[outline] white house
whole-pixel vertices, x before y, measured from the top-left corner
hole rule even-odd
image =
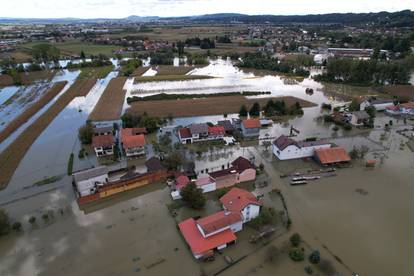
[[[73,179],[76,189],[80,196],[84,196],[89,195],[95,193],[98,186],[102,186],[108,183],[108,170],[106,166],[102,166],[94,168],[74,173],[73,175]]]
[[[365,111],[354,111],[356,112],[352,112],[351,117],[350,123],[353,125],[358,126],[363,125],[368,122],[368,121],[370,118],[369,114]]]
[[[331,148],[331,143],[325,140],[306,141],[296,141],[286,136],[282,135],[274,141],[272,146],[273,154],[280,160],[284,160],[304,158],[311,157],[313,156],[316,149],[327,148]]]
[[[221,204],[222,203],[223,207],[226,211],[237,212],[241,214],[243,219],[243,223],[249,222],[251,220],[255,218],[259,215],[261,206],[262,205],[252,193],[246,190],[238,188],[233,188],[220,199]]]
[[[201,177],[196,180],[196,183],[197,187],[202,189],[203,193],[206,193],[217,190],[216,189],[216,184],[215,180],[211,177],[209,176],[205,176],[207,177]]]
[[[378,111],[384,111],[388,108],[386,107],[390,107],[394,106],[394,100],[390,99],[380,99],[371,98],[364,100],[360,105],[360,110],[363,111],[367,108],[367,107],[372,106]]]

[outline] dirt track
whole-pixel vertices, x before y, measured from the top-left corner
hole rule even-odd
[[[315,105],[310,102],[290,96],[286,97],[252,99],[248,99],[243,96],[227,96],[225,97],[216,97],[197,99],[188,99],[173,101],[169,100],[151,101],[140,101],[131,103],[130,112],[138,114],[146,113],[151,116],[164,117],[171,115],[175,117],[188,117],[195,116],[218,115],[226,113],[228,114],[233,113],[238,113],[242,105],[246,105],[247,108],[250,108],[254,102],[258,102],[261,106],[266,104],[268,100],[272,99],[275,100],[283,100],[288,107],[296,103],[294,102],[299,102],[302,107],[310,107]]]
[[[46,111],[17,137],[14,142],[9,145],[4,151],[0,153],[0,189],[6,187],[18,166],[20,162],[24,157],[26,153],[34,142],[53,120],[75,97],[86,96],[95,84],[97,80],[92,78],[90,79],[79,79]]]
[[[62,81],[56,83],[47,91],[45,93],[40,99],[28,108],[16,118],[7,125],[0,133],[0,143],[4,141],[10,135],[26,122],[35,114],[54,98],[64,88],[68,81]]]
[[[116,120],[120,118],[125,98],[126,90],[122,89],[127,79],[126,77],[119,77],[111,80],[108,85],[105,89],[97,104],[92,112],[89,117],[89,120],[96,121]]]

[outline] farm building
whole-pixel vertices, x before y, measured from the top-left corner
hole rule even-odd
[[[360,110],[363,111],[367,108],[367,107],[372,106],[378,111],[382,111],[386,110],[387,107],[391,107],[394,106],[394,100],[390,99],[384,99],[371,98],[364,100],[360,105]]]
[[[315,152],[315,159],[321,164],[325,166],[332,165],[342,164],[347,163],[351,161],[350,157],[344,148],[340,147],[331,147],[333,148],[316,149]]]
[[[238,188],[232,188],[230,191],[220,198],[220,201],[226,211],[232,212],[236,212],[242,215],[243,223],[249,222],[251,220],[255,218],[259,215],[262,204],[257,199],[252,193],[246,190]]]
[[[84,196],[89,195],[95,193],[97,187],[108,183],[108,169],[104,165],[99,167],[93,168],[78,172],[73,174],[73,181],[77,192],[80,196]]]
[[[331,148],[331,143],[325,140],[314,140],[296,141],[284,135],[282,135],[274,141],[272,146],[273,148],[273,154],[280,160],[284,160],[304,158],[311,157],[313,156],[316,149],[327,148]]]

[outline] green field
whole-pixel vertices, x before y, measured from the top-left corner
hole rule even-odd
[[[113,51],[121,48],[122,47],[111,45],[99,45],[87,42],[83,42],[78,40],[74,40],[70,41],[55,43],[52,44],[57,47],[61,52],[62,55],[70,56],[73,55],[80,55],[82,50],[87,56],[92,55],[105,54],[103,55],[111,56],[113,55]],[[33,42],[22,45],[27,49],[32,49],[33,46],[43,42]]]

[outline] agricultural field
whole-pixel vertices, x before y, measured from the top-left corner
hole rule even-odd
[[[283,100],[287,106],[291,106],[297,102],[299,102],[302,107],[310,107],[315,105],[310,102],[290,96],[284,97],[268,98],[248,99],[243,96],[226,96],[224,97],[214,97],[199,99],[185,99],[177,101],[164,100],[156,101],[144,101],[132,102],[129,111],[136,114],[141,114],[145,112],[150,116],[163,117],[167,117],[171,115],[175,117],[185,117],[198,116],[215,115],[237,113],[239,112],[241,106],[244,105],[249,109],[256,101],[261,105],[265,105],[269,99],[278,100]]]
[[[104,78],[113,70],[113,66],[104,66],[102,67],[90,67],[80,68],[81,72],[79,76],[81,78],[95,78],[100,79]]]
[[[0,133],[0,143],[4,141],[10,135],[26,122],[35,114],[60,93],[67,83],[67,81],[56,82],[47,92],[46,90],[45,94],[41,98],[7,125]]]
[[[46,111],[30,126],[23,131],[7,148],[0,153],[0,171],[2,172],[0,175],[0,189],[5,188],[10,180],[19,164],[29,149],[39,136],[48,126],[53,120],[74,98],[87,95],[96,82],[96,78],[82,79],[78,78],[76,82]]]
[[[56,72],[55,71],[47,70],[41,70],[43,71],[25,72],[19,73],[19,81],[20,81],[22,85],[28,85],[32,84],[37,81],[49,81],[52,79]],[[14,81],[12,77],[9,75],[0,75],[0,87],[3,86],[9,86],[14,85]]]
[[[158,76],[162,76],[181,75],[185,75],[194,69],[203,67],[206,65],[194,66],[181,66],[163,65],[159,65],[161,66],[156,66],[154,70],[156,70]]]
[[[116,120],[120,118],[126,94],[126,90],[123,89],[125,82],[128,79],[125,77],[118,77],[110,81],[108,85],[105,89],[97,104],[92,112],[89,117],[89,120],[96,121]]]
[[[202,79],[206,79],[215,78],[210,76],[196,75],[156,75],[154,76],[145,76],[135,77],[134,82],[135,83],[149,82],[168,81],[178,81],[191,80]]]
[[[71,40],[69,41],[56,43],[52,44],[57,47],[61,52],[62,55],[66,56],[70,56],[74,55],[78,56],[83,51],[87,56],[92,55],[105,54],[103,55],[112,56],[114,51],[121,47],[110,45],[100,45],[87,42],[83,42],[79,40]],[[24,49],[31,50],[34,45],[39,44],[39,42],[28,43],[23,45]]]

